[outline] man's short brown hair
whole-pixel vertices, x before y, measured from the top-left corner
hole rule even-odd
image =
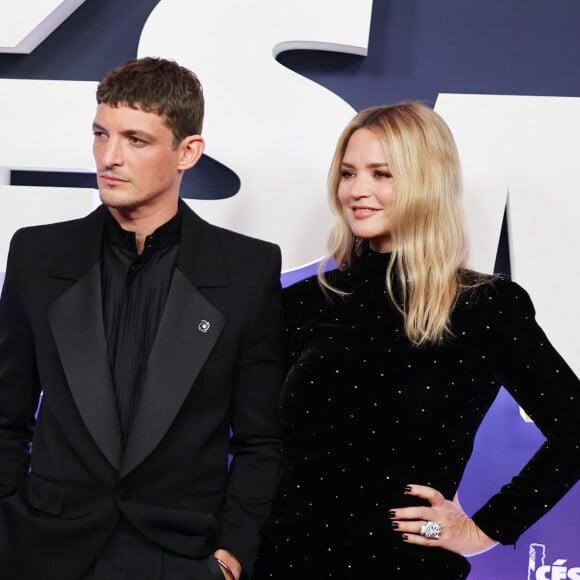
[[[97,102],[117,107],[124,106],[141,109],[148,112],[155,112],[162,116],[173,133],[175,146],[189,135],[201,134],[204,114],[204,100],[201,84],[194,73],[173,61],[159,58],[146,57],[127,61],[106,74],[97,88]]]

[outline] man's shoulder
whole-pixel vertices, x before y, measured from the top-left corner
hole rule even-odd
[[[216,239],[218,240],[219,252],[231,273],[236,272],[244,274],[250,273],[252,277],[265,269],[279,275],[281,268],[281,250],[277,244],[265,240],[250,236],[225,228],[213,225]]]
[[[252,250],[269,252],[278,247],[274,242],[269,241],[241,233],[232,229],[210,223],[190,208],[188,207],[186,211],[187,218],[194,220],[195,227],[199,227],[204,229],[206,233],[218,239],[224,248],[236,252],[250,251]]]
[[[253,248],[265,250],[271,250],[272,247],[276,247],[275,243],[255,237],[240,233],[233,230],[217,226],[212,226],[217,232],[221,239],[228,243],[228,245],[240,245],[245,248]]]
[[[102,219],[104,208],[101,206],[87,215],[81,217],[63,221],[35,225],[25,226],[17,230],[16,235],[23,239],[45,239],[49,240],[52,238],[59,239],[68,234],[73,235],[80,230],[83,230],[90,222]]]

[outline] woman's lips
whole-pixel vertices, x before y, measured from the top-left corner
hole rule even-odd
[[[370,217],[380,210],[376,208],[360,206],[356,206],[351,208],[352,211],[355,218],[359,219],[363,219],[369,217]]]

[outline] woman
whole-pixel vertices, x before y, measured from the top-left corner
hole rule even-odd
[[[547,511],[580,477],[580,381],[549,343],[534,319],[534,309],[526,292],[514,282],[466,270],[467,247],[462,219],[460,166],[454,140],[445,122],[429,108],[414,102],[368,109],[358,113],[340,136],[329,177],[331,203],[337,217],[328,255],[318,275],[285,289],[289,367],[280,408],[286,428],[285,467],[271,518],[265,529],[254,579],[390,578],[466,578],[471,567],[464,556],[481,553],[499,542],[512,545],[523,532]],[[478,428],[502,384],[506,387],[548,438],[525,468],[469,519],[455,497]],[[324,274],[330,257],[340,266]]]

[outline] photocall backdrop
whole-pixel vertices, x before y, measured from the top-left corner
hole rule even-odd
[[[27,2],[0,0],[0,270],[4,270],[10,237],[18,227],[78,217],[91,211],[98,202],[92,155],[91,123],[95,109],[95,87],[105,72],[130,57],[151,55],[172,58],[199,74],[208,103],[204,133],[208,146],[200,165],[186,175],[182,193],[188,204],[209,221],[280,244],[283,252],[283,285],[312,273],[324,251],[331,220],[326,199],[326,175],[337,136],[356,111],[368,106],[415,98],[435,108],[449,123],[457,140],[465,176],[465,206],[472,247],[471,266],[482,271],[508,273],[531,293],[541,325],[577,374],[580,370],[580,355],[574,339],[580,324],[580,277],[575,261],[580,247],[578,157],[580,149],[580,6],[576,0],[526,0],[524,11],[521,0],[437,0],[135,0],[31,0]],[[471,559],[473,580],[580,579],[580,541],[576,530],[580,508],[580,486],[576,486],[551,512],[522,536],[515,547],[500,547]],[[459,490],[465,510],[473,512],[520,468],[542,441],[540,433],[503,390],[481,428],[473,455]]]

